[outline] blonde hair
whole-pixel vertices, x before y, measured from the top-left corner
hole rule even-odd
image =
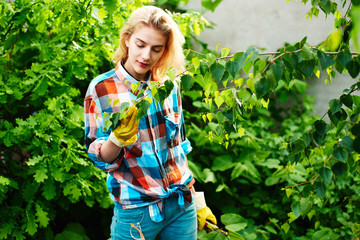
[[[164,76],[163,75],[170,67],[178,73],[182,71],[184,67],[185,59],[182,47],[185,41],[183,35],[178,26],[170,16],[163,10],[157,7],[151,6],[145,6],[140,8],[139,8],[133,12],[120,32],[120,41],[119,46],[115,52],[114,57],[115,62],[117,63],[122,60],[126,60],[128,57],[128,49],[125,43],[126,39],[130,37],[137,25],[141,23],[153,28],[163,33],[168,39],[163,53],[161,57],[153,68],[152,73],[154,80],[162,80]]]

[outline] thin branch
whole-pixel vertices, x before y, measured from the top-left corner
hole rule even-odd
[[[12,23],[9,28],[5,34],[4,38],[6,38],[6,37],[10,31],[14,24],[15,23]]]
[[[347,10],[345,14],[345,16],[347,16],[349,11],[350,11],[352,5],[351,1],[350,3]]]

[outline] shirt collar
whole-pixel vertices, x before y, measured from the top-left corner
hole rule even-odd
[[[126,70],[121,63],[121,61],[118,61],[115,68],[115,72],[120,81],[121,82],[122,82],[129,91],[136,95],[139,91],[141,89],[147,87],[145,86],[150,86],[151,74],[149,74],[149,76],[145,83],[141,83],[141,84],[137,91],[135,92],[132,91],[131,84],[136,84],[140,81],[137,80],[131,75]]]

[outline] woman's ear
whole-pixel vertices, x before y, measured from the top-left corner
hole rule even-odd
[[[126,47],[130,48],[129,47],[129,44],[130,38],[129,34],[126,34],[125,37],[125,43]]]

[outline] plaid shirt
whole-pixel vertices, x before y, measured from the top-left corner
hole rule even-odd
[[[100,154],[101,146],[108,138],[112,130],[104,131],[103,113],[111,113],[119,111],[121,103],[130,102],[136,99],[137,92],[133,93],[131,89],[131,83],[139,83],[123,67],[120,62],[114,69],[97,77],[91,81],[84,100],[85,110],[85,144],[89,157],[97,167],[108,172],[107,185],[115,204],[123,208],[133,208],[145,206],[149,206],[150,216],[155,223],[163,220],[162,209],[162,200],[172,195],[178,196],[178,204],[185,212],[186,206],[193,201],[189,187],[193,186],[194,180],[192,174],[188,167],[186,156],[192,149],[189,141],[186,137],[180,96],[178,87],[176,83],[169,97],[165,100],[163,105],[153,100],[146,115],[139,120],[139,129],[137,141],[131,145],[123,147],[118,157],[111,163],[107,163],[102,160]],[[151,92],[148,87],[144,94],[151,98]],[[146,83],[142,83],[141,87],[149,86],[150,77]],[[115,100],[120,100],[114,107],[110,104]]]

